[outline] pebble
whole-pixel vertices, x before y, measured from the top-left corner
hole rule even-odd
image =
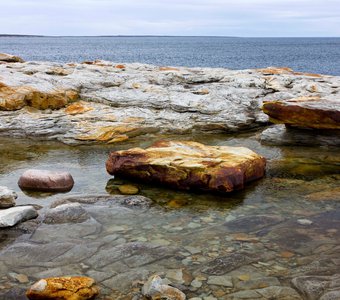
[[[305,219],[298,219],[297,222],[301,225],[311,225],[313,222],[311,220]]]
[[[202,282],[196,279],[195,279],[191,282],[191,286],[195,287],[196,288],[200,288],[202,286]]]

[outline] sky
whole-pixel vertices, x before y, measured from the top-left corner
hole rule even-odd
[[[60,0],[56,1],[48,0],[0,0],[0,33],[13,34],[67,35],[185,35],[261,37],[340,37],[340,0]]]

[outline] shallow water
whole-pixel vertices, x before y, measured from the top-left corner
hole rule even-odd
[[[91,255],[81,261],[87,268],[70,262],[67,257],[57,266],[65,273],[92,275],[103,285],[103,293],[113,295],[112,288],[128,293],[131,289],[131,281],[159,272],[167,273],[169,269],[182,269],[190,274],[186,292],[190,297],[214,295],[220,300],[229,293],[241,290],[242,282],[238,277],[244,274],[253,278],[275,277],[279,281],[272,285],[289,286],[291,278],[308,273],[333,274],[338,267],[335,263],[324,263],[325,257],[337,259],[340,243],[340,199],[335,198],[328,201],[310,201],[307,195],[339,188],[340,170],[340,154],[338,148],[273,147],[261,145],[256,138],[256,131],[234,135],[162,136],[145,136],[126,143],[107,146],[86,146],[72,147],[50,142],[41,142],[7,139],[0,139],[0,184],[15,190],[19,196],[16,204],[32,203],[46,206],[62,195],[42,193],[23,193],[17,186],[18,177],[28,168],[69,170],[75,179],[75,186],[66,196],[85,194],[119,194],[117,187],[121,184],[130,183],[139,187],[141,194],[152,199],[155,205],[149,209],[128,211],[121,208],[92,213],[103,227],[99,232],[90,234],[78,241],[85,241],[89,253],[96,243],[101,243]],[[110,176],[105,172],[105,164],[109,151],[137,146],[145,147],[159,139],[184,139],[197,141],[212,145],[245,146],[268,158],[266,177],[249,185],[245,190],[225,195],[214,195],[206,193],[190,193],[131,182],[127,180]],[[149,248],[119,261],[105,259],[104,253],[111,253],[115,247],[131,242],[149,243],[158,247],[166,247],[165,254],[152,252]],[[8,272],[24,273],[33,281],[50,268],[40,262],[33,261],[24,266],[9,268]],[[34,243],[43,244],[50,240],[73,241],[75,237],[61,236],[47,236],[43,226],[32,237]],[[234,287],[227,287],[207,284],[208,277],[225,273],[232,276]],[[234,262],[214,260],[232,255]],[[189,283],[195,278],[203,284],[199,288]],[[308,225],[299,224],[301,218],[313,222]],[[239,265],[237,255],[243,255]],[[226,270],[221,272],[221,263]],[[171,249],[180,249],[173,253]],[[2,279],[5,283],[11,279]]]

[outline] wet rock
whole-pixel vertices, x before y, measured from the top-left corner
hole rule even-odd
[[[223,275],[235,269],[248,264],[249,264],[257,259],[253,257],[253,256],[247,253],[233,253],[229,255],[217,258],[214,260],[208,263],[206,267],[203,268],[203,272],[208,274],[211,275]]]
[[[338,295],[340,294],[340,273],[332,276],[302,276],[294,278],[292,282],[296,289],[307,299],[313,300],[324,299],[338,299],[336,298],[331,298],[331,296]]]
[[[83,300],[92,299],[99,294],[99,290],[95,282],[92,278],[86,277],[75,276],[73,277],[58,277],[42,279],[38,281],[30,287],[26,294],[28,298],[32,300],[45,299],[76,300]]]
[[[18,182],[19,187],[22,189],[52,192],[65,192],[69,191],[73,188],[74,182],[72,177],[69,172],[54,171],[43,170],[31,169],[24,172],[21,176]]]
[[[280,124],[280,125],[271,126],[271,127],[263,131],[260,136],[261,143],[268,145],[287,146],[318,146],[316,145],[325,146],[340,146],[340,130],[334,130],[330,131],[322,130],[314,130],[306,129],[290,128]]]
[[[196,189],[213,191],[218,192],[229,192],[244,188],[245,184],[249,182],[260,178],[264,175],[265,169],[265,159],[259,155],[246,148],[221,146],[219,147],[207,146],[195,142],[165,141],[161,141],[146,149],[136,148],[111,153],[106,163],[107,171],[111,174],[139,179],[148,182],[158,183],[179,189]]]
[[[263,277],[259,278],[252,279],[245,281],[241,281],[237,283],[236,288],[240,290],[248,290],[264,288],[272,286],[280,286],[280,284],[279,280],[275,277]]]
[[[78,203],[70,203],[68,204],[64,204],[48,210],[45,215],[44,220],[43,222],[49,224],[75,223],[81,223],[89,219],[91,217],[90,216],[84,208]]]
[[[241,291],[235,293],[229,294],[226,298],[226,300],[239,300],[244,299],[269,300],[273,299],[286,300],[302,300],[302,299],[298,293],[293,289],[289,287],[279,286],[272,286],[270,287],[258,289]]]
[[[302,97],[300,98],[285,100],[264,102],[263,107],[264,112],[269,115],[270,119],[273,123],[283,123],[290,126],[305,128],[322,129],[340,129],[340,101],[336,98],[329,99],[317,97]]]
[[[339,201],[340,199],[340,188],[333,188],[335,189],[331,189],[323,191],[312,193],[305,196],[305,199],[313,201]]]
[[[231,276],[226,275],[224,276],[209,276],[208,279],[207,284],[210,285],[215,285],[229,287],[233,287],[232,278]]]
[[[231,221],[224,223],[224,224],[228,231],[237,232],[254,232],[262,229],[268,227],[272,226],[281,222],[284,221],[284,218],[280,216],[276,216],[274,215],[270,216],[266,215],[250,215],[252,216],[241,217]]]
[[[186,298],[185,294],[176,288],[170,286],[163,283],[162,279],[157,275],[153,276],[152,275],[144,285],[142,289],[142,293],[147,297],[149,297],[153,300],[161,299],[168,300],[185,300]]]
[[[137,187],[133,185],[120,185],[119,184],[118,189],[123,195],[133,195],[138,194],[139,190],[138,187]]]
[[[2,210],[0,210],[0,228],[13,226],[20,222],[31,219],[36,218],[38,215],[37,211],[35,210],[33,206],[16,206],[18,207],[13,207]]]
[[[0,209],[5,208],[7,208],[15,206],[15,199],[17,198],[17,194],[13,191],[4,186],[0,186]]]
[[[13,63],[14,62],[18,62],[23,63],[24,61],[23,59],[17,56],[9,54],[4,53],[0,53],[0,61],[5,62]]]

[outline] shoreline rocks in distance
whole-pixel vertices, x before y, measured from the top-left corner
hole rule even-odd
[[[0,62],[15,63],[23,63],[24,61],[23,59],[18,56],[13,55],[5,53],[0,53]]]
[[[74,182],[73,178],[69,172],[56,171],[29,169],[23,173],[19,179],[18,184],[21,189],[26,190],[31,190],[51,192],[68,192],[73,188]]]
[[[246,183],[263,177],[265,172],[265,159],[261,156],[246,148],[242,147],[214,146],[206,146],[199,143],[187,141],[161,141],[146,149],[136,148],[121,151],[111,152],[106,163],[106,170],[112,175],[116,175],[124,177],[128,177],[148,182],[165,185],[174,188],[184,190],[199,190],[225,193],[244,188]]]

